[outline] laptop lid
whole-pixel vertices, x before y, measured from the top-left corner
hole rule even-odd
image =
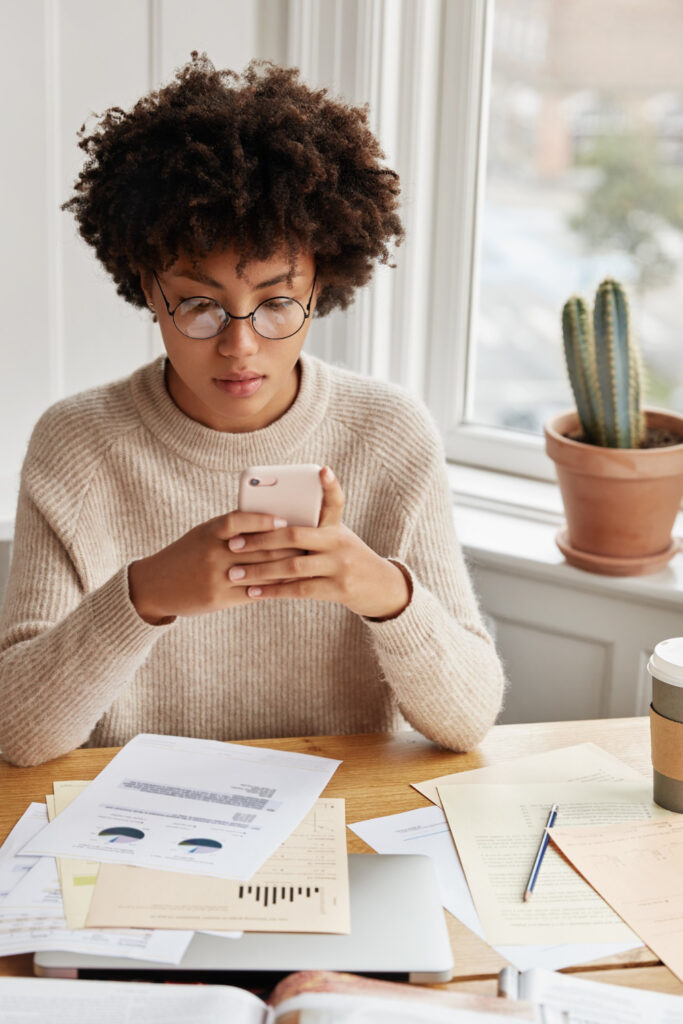
[[[246,932],[240,939],[228,939],[196,932],[180,964],[167,966],[154,962],[71,953],[39,952],[34,955],[34,973],[45,976],[138,979],[199,980],[248,985],[252,979],[261,983],[266,975],[269,982],[299,970],[336,970],[425,984],[447,982],[453,975],[453,959],[433,864],[425,855],[353,855],[349,855],[351,931],[348,935]]]

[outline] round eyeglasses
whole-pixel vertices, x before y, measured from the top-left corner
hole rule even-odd
[[[286,296],[277,296],[264,300],[250,313],[243,316],[236,316],[230,313],[215,299],[204,296],[195,296],[181,301],[172,311],[155,271],[154,276],[168,313],[180,333],[189,338],[197,340],[205,340],[218,336],[232,320],[250,320],[255,333],[269,340],[284,340],[299,332],[310,315],[310,308],[317,278],[317,269],[306,308],[297,299]]]

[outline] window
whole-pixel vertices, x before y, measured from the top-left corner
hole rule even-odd
[[[473,47],[467,117],[478,129],[478,167],[470,167],[472,198],[478,215],[470,233],[472,258],[469,288],[459,287],[469,306],[466,352],[461,358],[451,405],[458,415],[447,424],[449,453],[465,461],[532,475],[547,475],[541,436],[543,420],[573,404],[564,366],[560,321],[562,303],[576,291],[591,299],[599,282],[608,275],[621,280],[629,292],[633,325],[645,358],[648,404],[683,410],[683,352],[679,312],[683,305],[683,72],[679,42],[683,35],[683,5],[665,0],[497,0],[487,6],[471,36]]]

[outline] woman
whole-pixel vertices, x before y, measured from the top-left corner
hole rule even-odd
[[[66,399],[47,411],[34,429],[22,473],[12,567],[0,626],[1,748],[17,764],[36,764],[77,747],[121,744],[140,731],[226,739],[391,730],[407,722],[439,744],[461,751],[475,744],[496,719],[504,680],[492,641],[484,629],[455,537],[441,448],[429,414],[402,390],[327,365],[301,352],[313,317],[347,305],[403,233],[397,213],[398,177],[385,167],[364,113],[301,84],[296,71],[253,62],[242,76],[220,71],[195,52],[170,85],[141,99],[128,113],[113,107],[80,143],[88,157],[67,207],[127,302],[153,310],[167,354],[124,380]],[[319,463],[324,494],[319,526],[307,529],[236,511],[238,473],[251,464]]]

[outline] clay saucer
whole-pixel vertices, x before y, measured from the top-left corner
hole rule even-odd
[[[672,538],[668,548],[649,556],[641,556],[633,558],[617,558],[591,553],[577,549],[570,544],[567,529],[565,528],[558,532],[555,539],[558,547],[569,564],[580,569],[598,574],[616,576],[634,576],[650,574],[659,570],[679,551],[680,545],[678,538]]]

